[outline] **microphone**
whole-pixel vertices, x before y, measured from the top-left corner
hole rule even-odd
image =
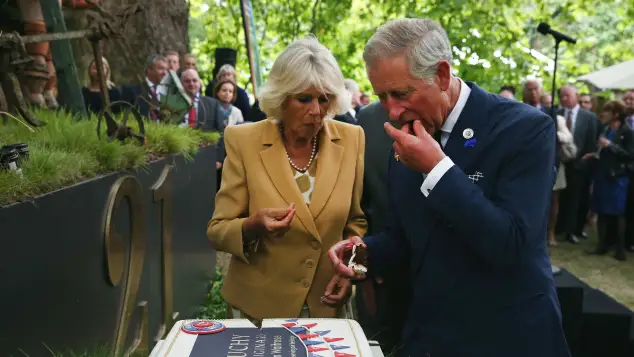
[[[551,28],[549,24],[541,22],[538,26],[537,31],[544,35],[546,35],[550,34],[558,41],[563,41],[561,40],[574,44],[576,44],[576,39],[574,39],[562,33],[552,29]]]

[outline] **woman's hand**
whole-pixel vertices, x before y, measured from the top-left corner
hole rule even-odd
[[[338,275],[334,275],[327,287],[325,292],[321,299],[322,303],[331,307],[339,307],[345,304],[350,296],[351,290],[351,281],[347,278],[342,277]]]
[[[280,209],[274,208],[268,208],[260,210],[245,220],[243,227],[243,231],[249,236],[267,236],[282,237],[290,228],[291,224],[296,212],[294,202],[287,208]]]

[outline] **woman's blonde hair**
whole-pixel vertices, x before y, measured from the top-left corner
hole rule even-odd
[[[325,94],[333,95],[334,102],[330,104],[327,117],[330,118],[337,114],[342,114],[348,111],[351,105],[351,95],[345,88],[343,75],[335,58],[330,51],[314,37],[309,37],[295,41],[289,45],[275,61],[268,77],[267,83],[262,87],[259,95],[260,107],[270,120],[282,120],[282,105],[289,96],[302,92],[312,87]]]
[[[103,57],[102,56],[102,60],[104,68],[105,75],[106,85],[108,89],[111,89],[115,87],[115,85],[111,80],[111,72],[109,64],[107,60]],[[90,75],[90,69],[94,63],[96,66],[95,59],[94,59],[89,63],[88,70],[88,76],[89,84],[91,80]]]

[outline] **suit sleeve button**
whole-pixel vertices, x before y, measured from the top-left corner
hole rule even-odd
[[[318,250],[319,248],[319,242],[317,240],[313,240],[310,244],[311,246],[314,250]]]
[[[313,268],[314,264],[314,261],[312,259],[308,259],[305,263],[308,268]]]
[[[309,281],[305,279],[303,279],[302,282],[302,284],[304,288],[308,288],[310,285]]]

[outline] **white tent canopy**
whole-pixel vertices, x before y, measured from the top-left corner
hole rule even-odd
[[[600,89],[634,89],[634,60],[624,62],[578,77],[578,81],[586,82]]]

